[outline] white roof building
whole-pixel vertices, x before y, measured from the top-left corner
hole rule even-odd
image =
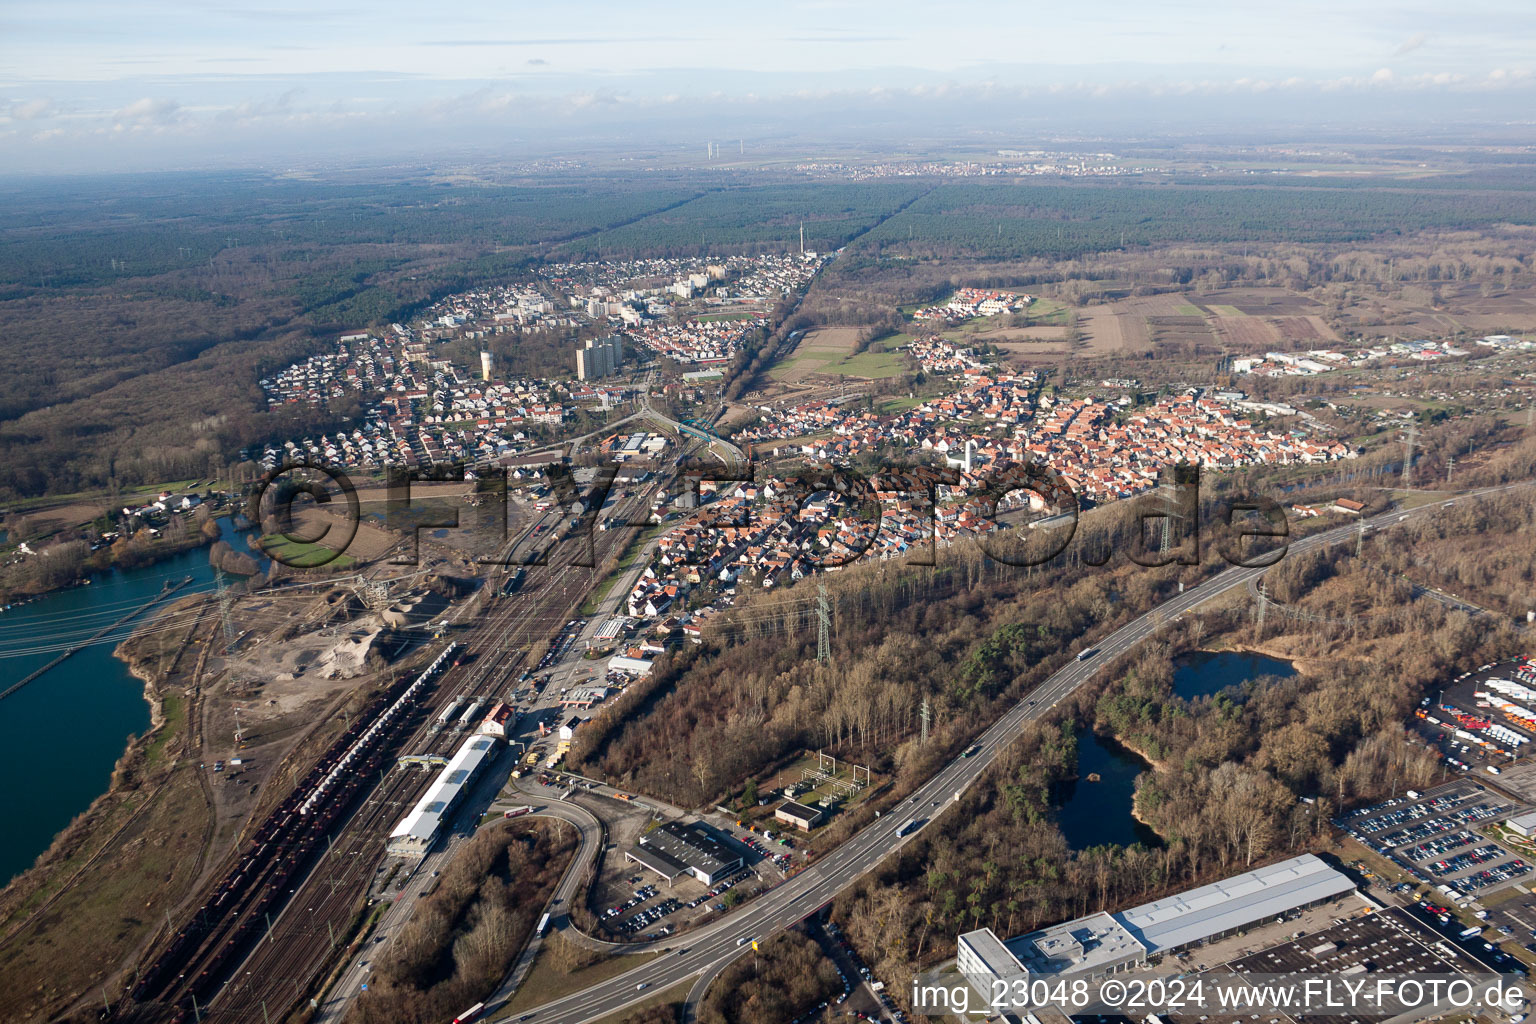
[[[413,808],[390,835],[386,847],[391,855],[418,856],[426,853],[436,838],[444,820],[452,811],[484,766],[495,757],[499,740],[492,735],[473,735],[463,743]]]
[[[1185,947],[1283,914],[1295,909],[1342,895],[1356,888],[1352,881],[1313,855],[1306,854],[1116,914],[1125,927],[1153,953]]]
[[[1198,945],[1299,909],[1327,902],[1355,890],[1353,882],[1312,854],[1306,854],[1117,913],[1095,913],[1002,942],[989,928],[959,935],[957,965],[976,991],[987,996],[994,982],[1022,976],[1102,976],[1135,967],[1150,956]]]

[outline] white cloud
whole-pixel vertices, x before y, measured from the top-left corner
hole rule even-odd
[[[1398,57],[1404,56],[1424,46],[1430,37],[1428,33],[1420,32],[1412,36],[1396,49],[1393,56]]]
[[[166,98],[143,97],[116,111],[114,118],[121,124],[168,124],[174,122],[178,117],[180,106],[176,101]]]
[[[52,116],[58,112],[56,105],[51,98],[42,97],[11,104],[6,113],[10,119],[24,121],[36,120]]]

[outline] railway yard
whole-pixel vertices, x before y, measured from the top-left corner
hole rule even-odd
[[[462,742],[471,714],[491,701],[512,700],[530,663],[558,640],[590,586],[593,570],[573,563],[585,560],[581,544],[549,544],[539,534],[553,533],[562,511],[531,518],[508,548],[511,563],[530,560],[538,545],[546,563],[494,571],[480,593],[478,614],[462,616],[470,625],[417,643],[359,709],[347,714],[345,727],[276,804],[259,816],[173,932],[162,935],[124,992],[133,1002],[175,1006],[183,1019],[246,1021],[284,1019],[322,989],[330,969],[353,942],[377,898],[398,899],[418,865],[384,860],[386,838],[436,773],[400,763],[401,757],[414,757],[426,766],[447,759]],[[618,521],[642,517],[650,494],[640,492],[612,503],[610,515]],[[598,565],[627,541],[627,530],[596,532]],[[501,764],[469,802],[483,808],[496,794],[510,764]],[[449,729],[440,721],[449,710],[464,721]],[[496,742],[492,768],[508,753],[508,745]],[[505,587],[500,579],[516,574],[517,587]]]

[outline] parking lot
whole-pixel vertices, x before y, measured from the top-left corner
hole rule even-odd
[[[608,886],[603,894],[604,906],[598,913],[606,929],[615,937],[650,939],[663,938],[708,915],[726,912],[725,894],[753,877],[750,871],[744,870],[707,888],[692,879],[679,880],[669,891],[648,879],[652,877],[638,872],[624,876]]]
[[[1448,767],[1464,771],[1479,770],[1498,776],[1511,759],[1536,751],[1536,662],[1523,658],[1483,666],[1457,676],[1432,698],[1426,698],[1416,712],[1420,732],[1437,744]]]
[[[1501,940],[1517,943],[1530,952],[1536,952],[1536,896],[1526,892],[1514,892],[1511,897],[1489,910],[1486,923],[1497,933]]]
[[[1493,892],[1529,877],[1532,865],[1480,832],[1487,825],[1504,819],[1521,809],[1508,798],[1471,779],[1462,779],[1420,794],[1400,797],[1353,813],[1335,822],[1360,843],[1393,861],[1416,880],[1439,887],[1443,893],[1458,899]]]

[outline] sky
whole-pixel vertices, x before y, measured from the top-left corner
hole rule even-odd
[[[761,146],[872,135],[919,140],[941,131],[984,138],[1117,130],[1150,123],[1190,133],[1222,125],[1281,127],[1293,123],[1527,122],[1536,86],[1536,5],[1526,0],[1482,0],[1456,5],[1348,0],[1254,4],[1100,0],[1091,3],[786,0],[773,4],[602,2],[333,3],[103,2],[96,0],[8,0],[0,9],[0,166],[26,171],[326,164],[349,158],[428,160],[449,152],[533,158],[627,143],[698,148],[707,137],[751,138]]]

